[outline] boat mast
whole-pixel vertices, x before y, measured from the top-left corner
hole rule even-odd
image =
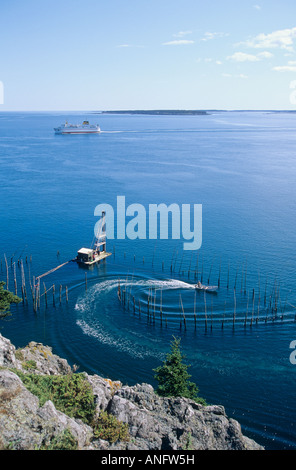
[[[95,243],[95,249],[98,253],[99,252],[101,251],[106,252],[106,218],[105,216],[106,214],[104,210],[102,213],[101,223],[99,225],[98,231],[96,237],[97,239]],[[102,248],[104,249],[100,250],[100,246],[104,247]]]

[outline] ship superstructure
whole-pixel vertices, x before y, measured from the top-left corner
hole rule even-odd
[[[82,124],[69,124],[66,120],[66,123],[56,128],[54,128],[55,133],[58,134],[96,134],[101,132],[99,125],[91,125],[88,121],[84,120]]]

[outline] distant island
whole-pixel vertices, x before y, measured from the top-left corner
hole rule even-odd
[[[205,115],[209,114],[208,112],[200,110],[119,110],[117,111],[102,111],[98,114],[132,114],[153,115]],[[95,111],[94,114],[97,114]]]
[[[109,114],[132,115],[157,115],[161,116],[174,115],[186,116],[203,115],[210,115],[214,113],[219,113],[226,112],[231,113],[235,112],[244,113],[264,113],[268,114],[279,113],[296,113],[296,110],[241,110],[239,109],[235,110],[213,109],[207,110],[124,110],[96,111],[92,111],[92,114]]]

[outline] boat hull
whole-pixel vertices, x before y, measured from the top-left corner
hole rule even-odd
[[[197,286],[196,284],[195,289],[199,291],[203,291],[211,293],[216,293],[216,292],[218,288],[219,287],[213,286]]]
[[[106,258],[112,254],[113,253],[102,252],[100,255],[96,256],[93,260],[89,261],[85,261],[78,259],[76,259],[76,260],[79,265],[90,266]]]
[[[76,134],[76,135],[83,134],[98,134],[102,131],[98,130],[81,130],[71,131],[65,130],[59,131],[61,130],[55,130],[55,134],[63,135],[67,135],[67,134],[71,135]]]

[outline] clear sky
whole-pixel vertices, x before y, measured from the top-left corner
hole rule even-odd
[[[0,78],[4,91],[4,103],[0,105],[0,110],[104,110],[137,109],[296,109],[296,105],[291,98],[296,81],[296,0],[118,0],[21,0],[0,0]]]

